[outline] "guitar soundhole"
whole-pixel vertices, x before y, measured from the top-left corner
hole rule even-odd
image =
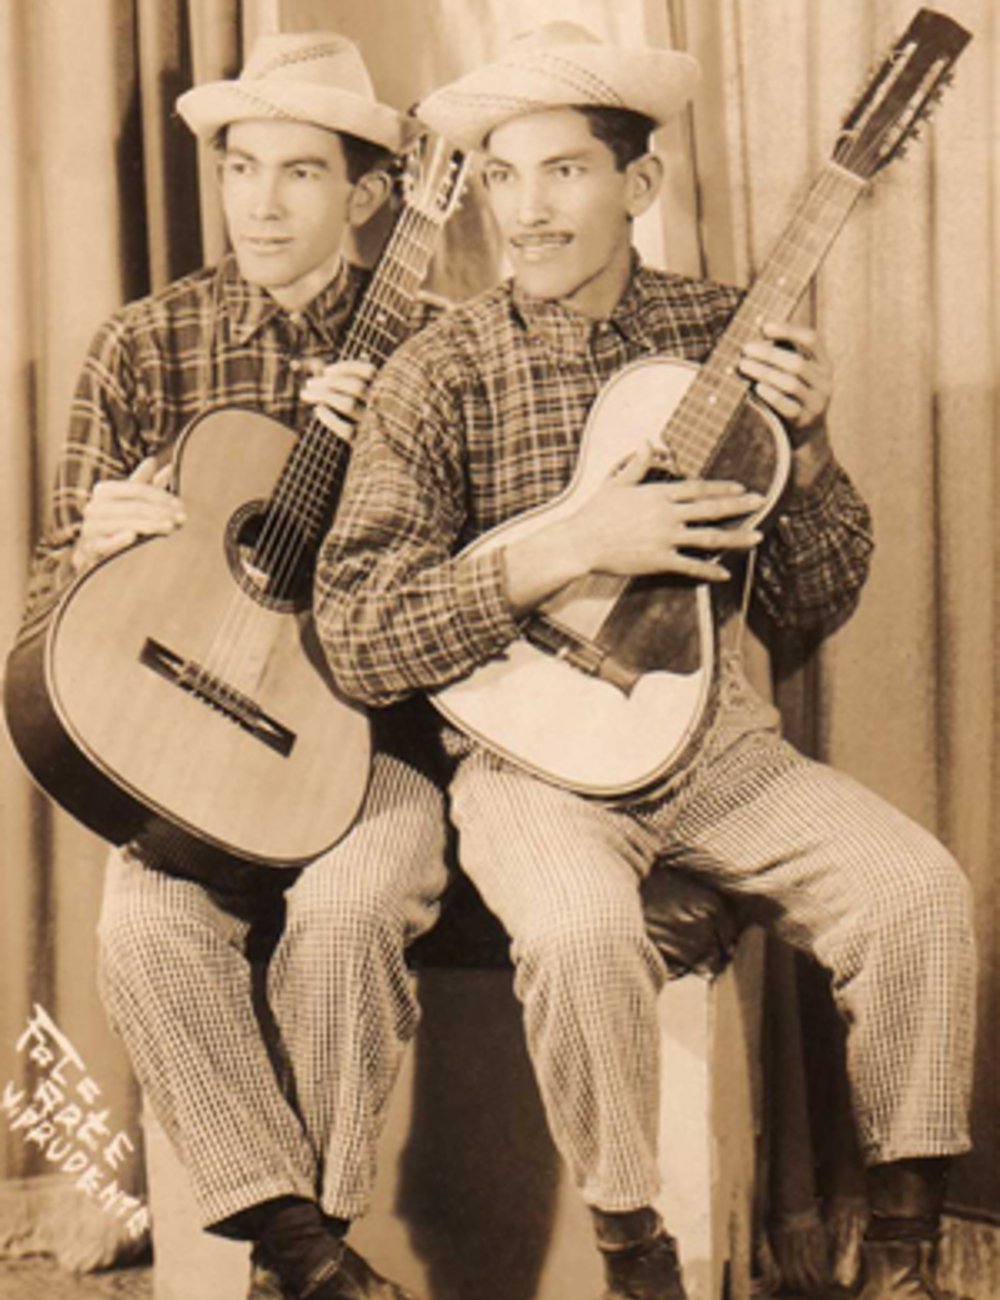
[[[247,502],[230,520],[226,535],[226,556],[233,577],[241,589],[261,605],[279,612],[294,612],[308,607],[311,601],[314,549],[296,521],[278,516],[274,507],[263,501]]]

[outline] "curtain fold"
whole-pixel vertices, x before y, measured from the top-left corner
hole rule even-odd
[[[973,1122],[975,1150],[957,1164],[951,1203],[965,1215],[995,1217],[1000,1199],[998,1114],[997,799],[997,403],[998,293],[997,20],[994,7],[979,0],[955,0],[945,8],[974,35],[924,137],[877,179],[849,219],[802,310],[817,322],[836,363],[837,379],[830,421],[834,444],[875,511],[876,551],[871,579],[855,618],[822,646],[783,644],[775,661],[775,684],[789,737],[807,751],[850,772],[943,838],[965,868],[974,889],[980,957],[979,1048]],[[841,117],[917,7],[897,2],[801,5],[720,0],[711,4],[683,3],[690,45],[707,70],[696,141],[707,270],[743,284],[753,277],[800,196],[830,151]],[[798,1120],[768,1097],[767,1115],[786,1114],[791,1123],[773,1127],[767,1162],[791,1162],[774,1187],[770,1212],[790,1223],[811,1195],[857,1200],[857,1173],[836,1146],[834,1165],[811,1190],[793,1134]],[[832,1114],[846,1119],[843,1100],[815,1088],[832,1056],[815,1039],[815,990],[800,1052],[813,1060],[811,1093],[800,1089],[813,1129],[829,1130]],[[779,1059],[787,1051],[785,1003],[799,998],[788,972],[777,972],[769,989],[771,1038]],[[795,1269],[804,1257],[793,1248],[786,1260]],[[779,1087],[790,1086],[786,1058]]]
[[[5,654],[19,622],[30,550],[44,519],[56,456],[65,433],[72,389],[90,338],[102,319],[119,305],[200,264],[194,144],[173,111],[173,99],[191,80],[192,21],[208,75],[220,75],[238,26],[238,0],[165,4],[128,0],[59,0],[41,5],[6,4],[0,13],[0,62],[3,199],[0,283],[6,307],[0,324],[5,472],[1,478],[0,627]],[[0,1013],[0,1084],[34,1085],[39,1075],[16,1045],[36,1004],[43,1007],[78,1051],[99,1091],[93,1109],[107,1111],[107,1124],[139,1146],[138,1097],[125,1054],[105,1023],[95,984],[95,936],[106,846],[65,816],[33,789],[6,741],[0,749],[0,842],[4,859],[0,899],[3,930]],[[54,1172],[37,1145],[4,1124],[2,1177],[23,1177]],[[121,1187],[142,1191],[139,1151],[116,1172]],[[108,683],[109,707],[114,707],[114,683]]]

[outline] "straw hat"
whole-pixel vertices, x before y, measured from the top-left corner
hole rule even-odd
[[[393,109],[376,101],[371,80],[355,44],[333,32],[270,34],[257,39],[239,79],[209,82],[190,89],[177,99],[177,109],[187,124],[200,138],[211,139],[219,129],[235,122],[259,119],[294,120],[349,134],[396,152],[402,144],[402,117]]]
[[[599,106],[633,110],[661,125],[689,101],[701,76],[695,58],[684,53],[650,47],[611,46],[575,22],[550,22],[515,39],[498,59],[433,92],[417,107],[417,116],[431,128],[465,150],[479,149],[493,128],[510,118],[554,107]]]

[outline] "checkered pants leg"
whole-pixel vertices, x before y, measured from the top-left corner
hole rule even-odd
[[[362,820],[329,854],[306,870],[288,893],[286,929],[270,966],[272,1008],[294,1073],[301,1118],[279,1087],[252,1005],[251,972],[245,951],[248,925],[219,906],[204,888],[149,868],[127,854],[112,853],[108,866],[99,935],[101,991],[112,1025],[122,1037],[148,1100],[189,1173],[203,1223],[208,1227],[272,1196],[322,1194],[328,1211],[349,1218],[365,1208],[373,1176],[373,1151],[383,1108],[406,1041],[414,1030],[418,1012],[402,955],[406,943],[433,923],[444,882],[442,797],[428,781],[398,759],[377,756]],[[377,854],[372,851],[375,834],[383,835]]]
[[[413,978],[405,965],[405,947],[433,924],[447,879],[444,857],[445,821],[440,792],[397,759],[380,756],[375,763],[405,776],[405,786],[397,786],[388,799],[373,787],[364,812],[345,842],[304,874],[288,894],[286,924],[269,969],[269,999],[292,1067],[298,1108],[322,1169],[321,1202],[326,1213],[350,1220],[367,1209],[375,1174],[375,1147],[405,1045],[416,1031],[419,1013]]]
[[[967,1149],[975,1016],[975,956],[969,884],[951,854],[927,831],[847,775],[806,759],[777,737],[757,737],[721,756],[701,791],[684,806],[666,834],[666,858],[692,863],[732,890],[766,899],[775,915],[775,929],[787,942],[815,956],[831,973],[833,994],[848,1026],[848,1068],[861,1149],[869,1164],[917,1156],[957,1154]]]
[[[452,815],[459,832],[459,856],[463,867],[512,937],[516,993],[523,1003],[527,1042],[553,1137],[587,1203],[613,1212],[649,1204],[658,1189],[657,1138],[659,1082],[659,1041],[655,1003],[666,971],[645,930],[637,887],[651,860],[647,836],[631,834],[629,820],[477,754],[463,762],[452,785]]]
[[[463,760],[453,786],[453,815],[460,832],[460,860],[511,934],[529,1046],[553,1135],[588,1203],[613,1211],[650,1203],[659,1188],[656,1139],[658,1039],[655,1004],[663,967],[644,934],[637,885],[654,864],[695,866],[726,888],[768,900],[780,934],[827,965],[849,1028],[849,1066],[862,1144],[869,1161],[964,1151],[971,1068],[973,961],[967,882],[938,841],[882,800],[842,774],[804,759],[775,735],[756,733],[711,758],[695,780],[661,802],[609,807],[554,788],[476,752]]]

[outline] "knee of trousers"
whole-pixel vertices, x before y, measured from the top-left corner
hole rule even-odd
[[[279,948],[285,957],[292,951],[326,953],[323,965],[343,960],[353,965],[364,954],[403,951],[410,927],[409,913],[411,902],[405,895],[381,891],[362,878],[345,876],[339,879],[332,873],[306,875],[287,896],[286,922]]]
[[[541,983],[554,988],[565,985],[572,994],[585,994],[591,1002],[605,997],[614,1002],[629,988],[657,991],[665,979],[665,968],[647,935],[639,909],[599,907],[562,909],[558,912],[532,916],[513,936],[512,954],[517,966],[518,989],[522,997]]]
[[[133,1013],[136,1004],[147,1001],[150,990],[155,990],[158,1000],[168,1000],[175,994],[182,999],[190,996],[190,972],[205,967],[213,951],[227,941],[192,916],[166,906],[160,907],[147,898],[133,903],[122,903],[104,908],[98,928],[97,973],[99,990],[112,1023],[118,1023],[119,1014]],[[181,972],[188,976],[184,981],[178,978]]]
[[[972,902],[971,887],[959,864],[943,845],[929,837],[915,849],[900,854],[897,870],[880,877],[872,904],[872,920],[879,924],[908,929],[913,935],[963,939],[972,934]]]
[[[944,846],[928,835],[909,845],[896,845],[889,870],[873,872],[864,895],[856,900],[839,931],[833,967],[844,966],[843,975],[856,969],[855,961],[864,952],[868,962],[888,963],[908,969],[913,977],[918,970],[948,970],[961,984],[969,976],[974,958],[971,886],[958,863]]]

